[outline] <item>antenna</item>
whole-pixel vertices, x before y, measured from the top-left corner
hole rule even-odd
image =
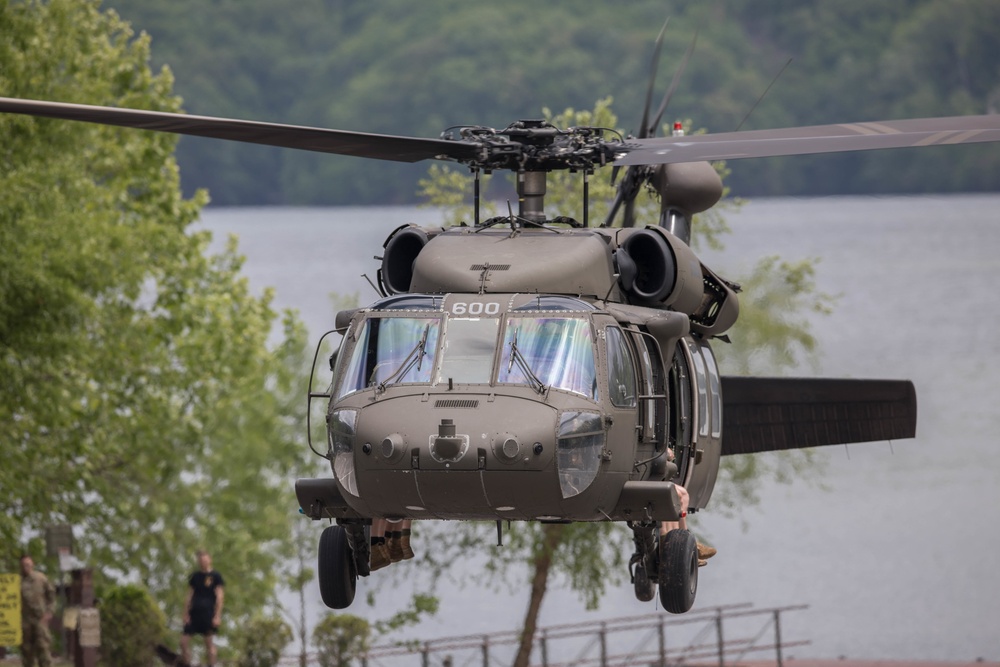
[[[478,227],[480,223],[480,169],[477,167],[473,167],[472,170],[474,174],[474,226]]]

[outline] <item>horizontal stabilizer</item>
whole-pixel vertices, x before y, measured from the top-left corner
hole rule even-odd
[[[722,455],[741,454],[860,442],[883,441],[915,437],[917,405],[914,386],[909,380],[892,380],[732,377],[722,377],[723,415]]]

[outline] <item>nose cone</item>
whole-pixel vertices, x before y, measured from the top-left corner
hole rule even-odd
[[[536,400],[511,396],[463,394],[460,400],[419,394],[382,399],[360,410],[357,424],[356,467],[359,493],[374,515],[453,519],[532,518],[533,510],[527,509],[525,499],[531,497],[531,504],[558,504],[561,498],[555,472],[555,441],[557,409]]]

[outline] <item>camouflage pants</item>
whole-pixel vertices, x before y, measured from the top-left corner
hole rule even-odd
[[[40,667],[50,667],[51,663],[50,648],[51,640],[48,627],[40,621],[24,621],[22,627],[23,636],[21,645],[22,667],[34,667],[36,663]]]

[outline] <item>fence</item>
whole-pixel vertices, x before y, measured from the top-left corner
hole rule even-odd
[[[696,663],[700,665],[716,664],[722,667],[742,660],[749,654],[773,652],[776,666],[783,667],[785,649],[809,645],[807,640],[787,640],[782,637],[781,614],[806,609],[806,605],[753,609],[750,603],[709,608],[679,616],[660,614],[616,618],[604,621],[557,625],[540,628],[536,634],[531,663],[537,667],[625,667],[636,665],[647,667],[672,667]],[[362,660],[363,667],[398,667],[415,665],[417,659],[422,667],[494,667],[512,664],[520,639],[518,631],[508,631],[483,635],[469,635],[373,647]]]

